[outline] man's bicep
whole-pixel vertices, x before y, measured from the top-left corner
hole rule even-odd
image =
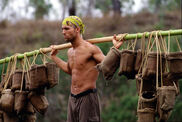
[[[103,62],[101,61],[103,60],[105,56],[99,47],[95,46],[94,51],[94,52],[93,56],[97,63]]]
[[[68,60],[67,65],[67,70],[68,72],[67,73],[71,75],[71,70],[70,65]]]

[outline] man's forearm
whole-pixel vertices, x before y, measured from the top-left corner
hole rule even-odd
[[[70,72],[68,68],[68,63],[64,61],[56,56],[51,56],[51,58],[58,66],[60,68],[65,72],[69,74],[70,74]]]

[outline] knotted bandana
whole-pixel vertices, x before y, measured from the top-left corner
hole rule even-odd
[[[84,25],[82,21],[79,17],[75,16],[70,16],[66,18],[65,18],[62,23],[62,25],[72,26],[73,25],[80,28],[80,33],[83,34],[84,32]]]

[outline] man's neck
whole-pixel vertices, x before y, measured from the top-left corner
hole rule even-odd
[[[73,48],[77,48],[78,47],[82,44],[84,40],[79,36],[76,38],[75,39],[72,43],[71,41],[71,43],[73,47]]]

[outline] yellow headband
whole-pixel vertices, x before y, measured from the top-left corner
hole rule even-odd
[[[82,21],[79,17],[75,16],[70,16],[66,18],[65,18],[62,23],[62,25],[66,25],[70,26],[70,23],[74,25],[75,25],[75,26],[80,28],[80,33],[83,34],[84,32],[84,25]]]

